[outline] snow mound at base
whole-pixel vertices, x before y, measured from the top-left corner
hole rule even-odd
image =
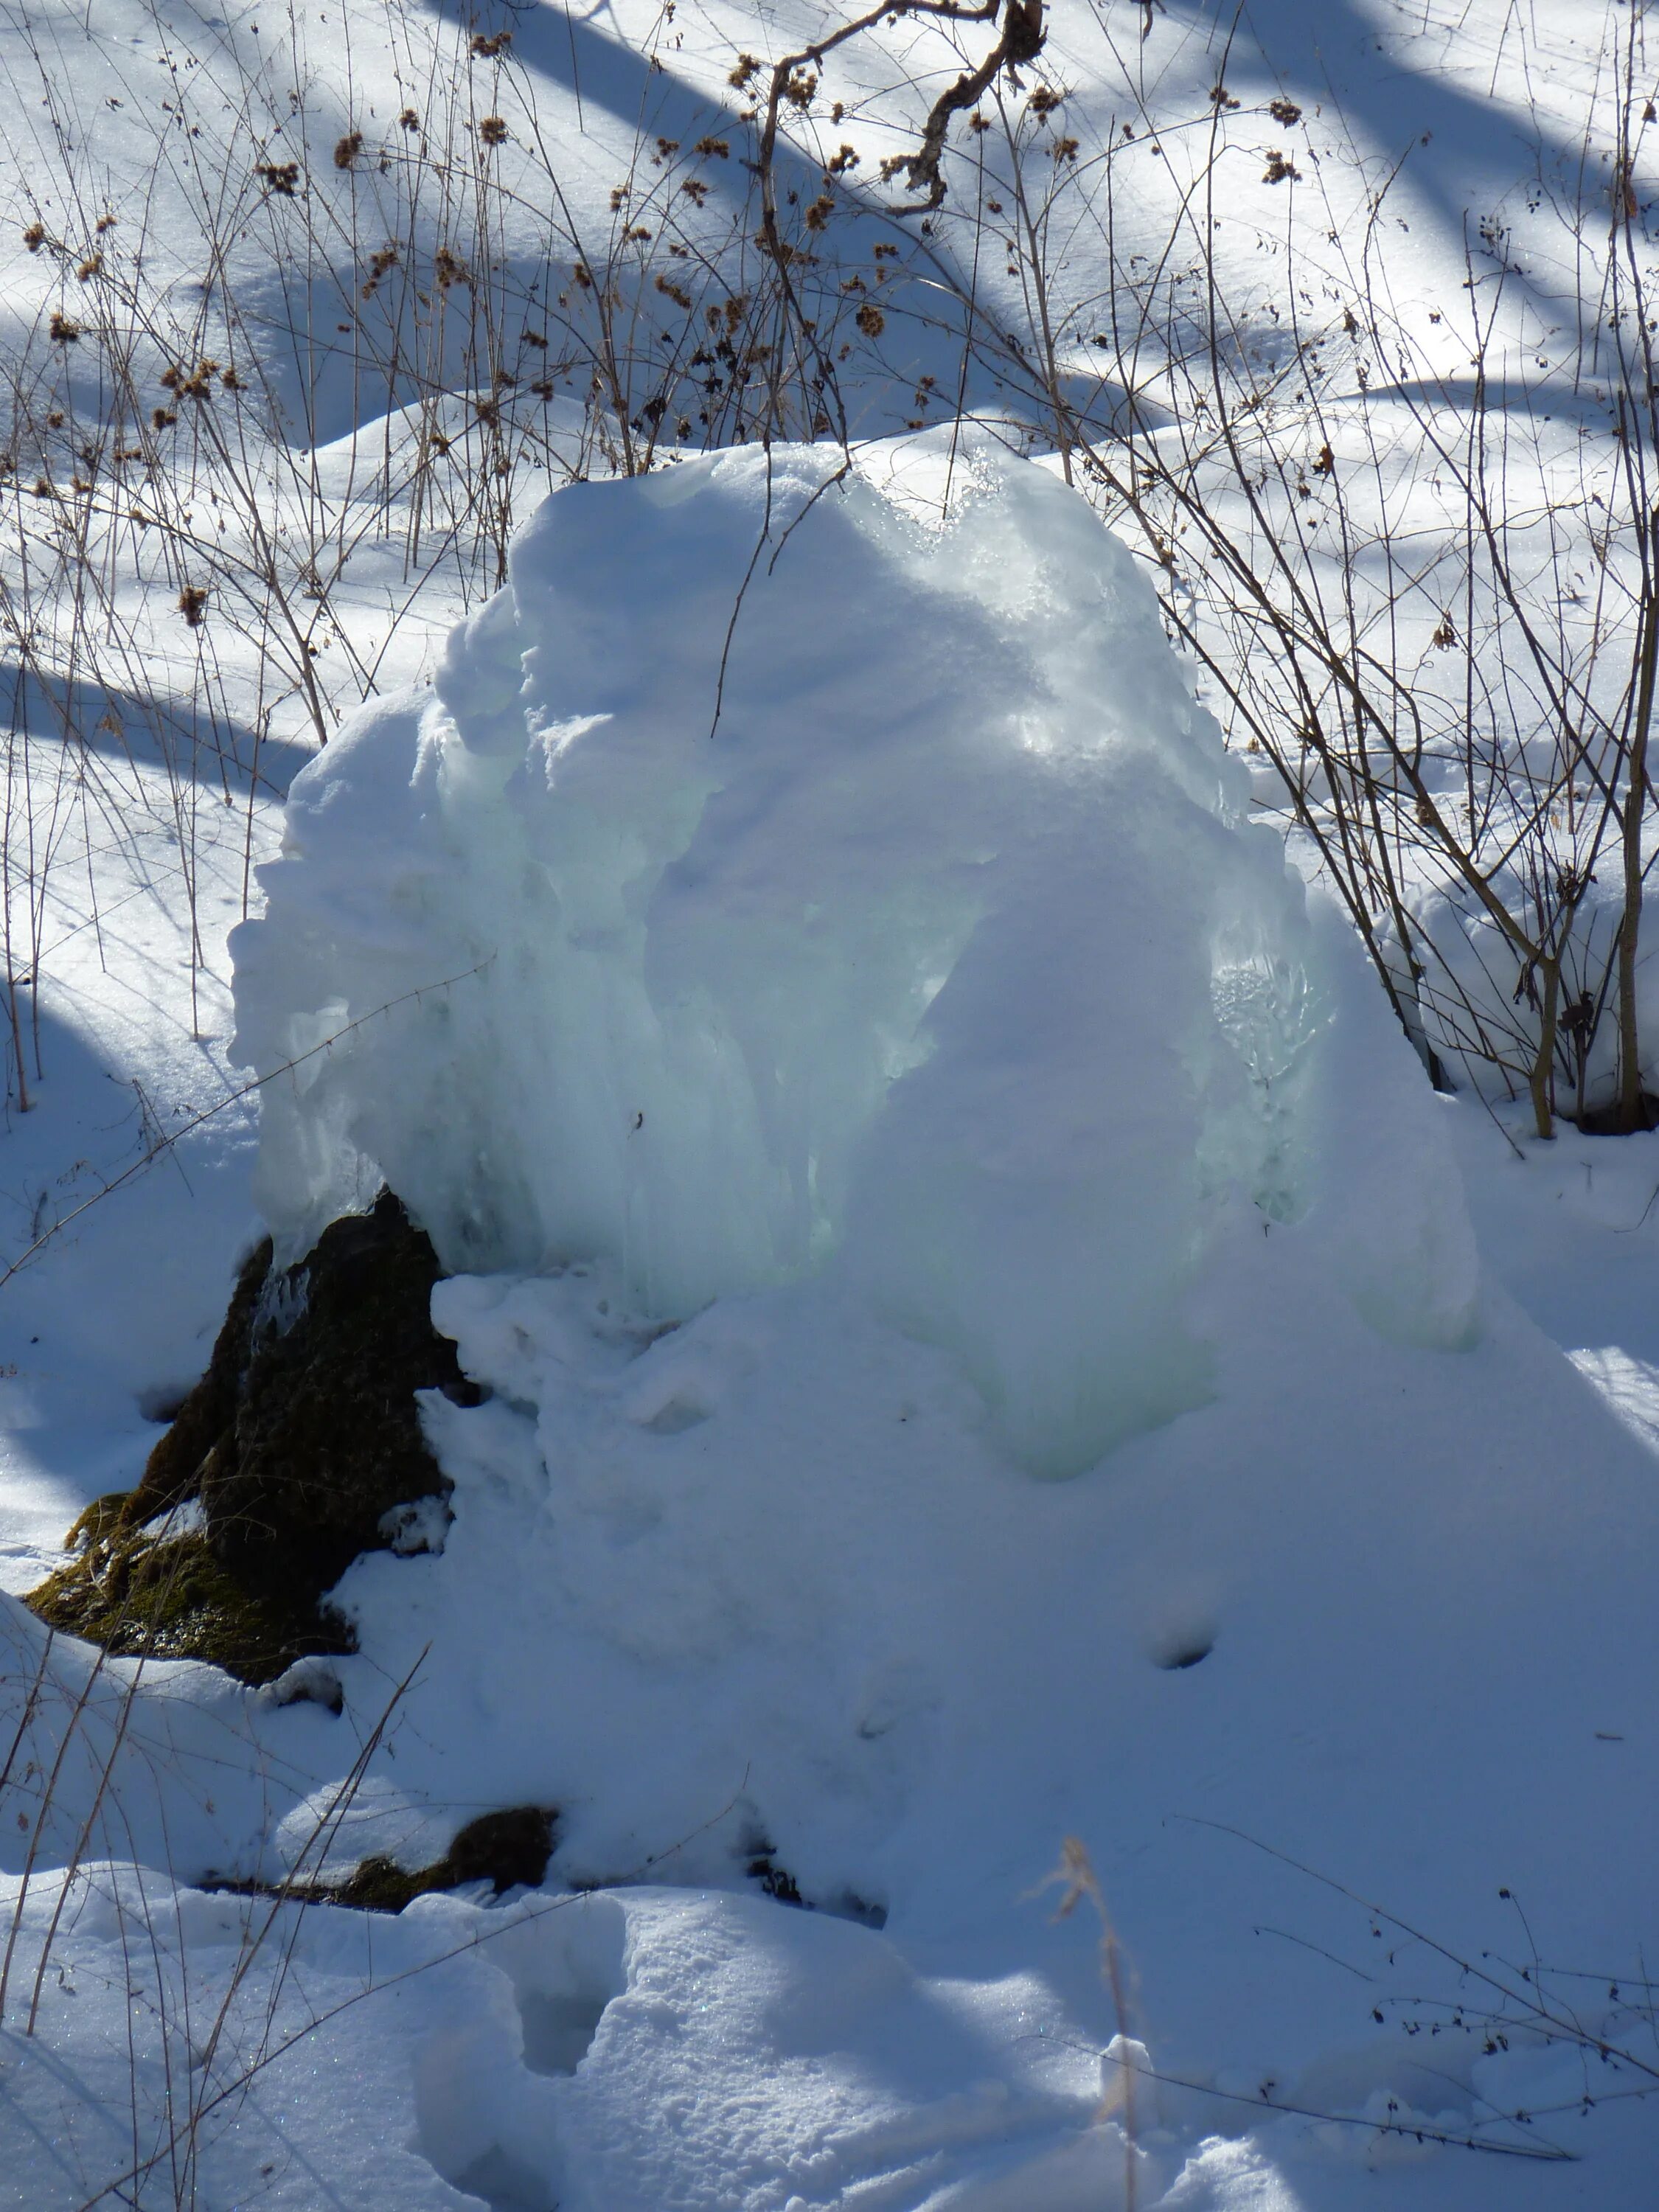
[[[368,2212],[661,2212],[668,2205],[729,2205],[734,2212],[1115,2212],[1131,2203],[1200,2212],[1262,2200],[1226,2193],[1218,2151],[1157,2124],[1168,2095],[1143,2076],[1146,2051],[1130,2040],[1102,2055],[1038,1977],[920,1977],[881,1936],[756,1899],[641,1889],[607,1895],[521,1894],[498,1910],[459,1898],[424,1898],[398,1918],[170,1888],[125,1865],[94,1863],[68,1898],[56,1875],[27,1893],[0,1876],[0,1905],[18,1917],[20,1963],[31,1970],[57,1911],[74,1966],[45,1978],[38,2037],[13,2036],[9,2075],[14,2203],[36,2212],[74,2212],[100,2179],[109,2199],[149,2206],[179,2201],[173,2175],[185,2171],[204,2201]],[[187,2091],[173,2078],[191,2007],[228,2025],[191,2044]],[[1112,2111],[1133,2081],[1143,2139],[1131,2143]],[[1246,2145],[1225,2163],[1261,2172]]]
[[[372,704],[295,783],[265,918],[235,936],[239,1050],[273,1079],[264,1091],[261,1203],[292,1249],[389,1180],[458,1272],[610,1263],[636,1309],[667,1320],[836,1264],[891,1321],[961,1358],[1023,1464],[1060,1474],[1210,1395],[1212,1355],[1186,1302],[1239,1212],[1285,1223],[1314,1215],[1343,1283],[1379,1326],[1421,1341],[1454,1344],[1468,1334],[1474,1270],[1459,1192],[1408,1053],[1322,944],[1273,837],[1244,820],[1245,787],[1168,649],[1153,594],[1085,501],[1036,466],[922,438],[894,447],[730,451],[629,482],[574,484],[548,501],[514,547],[508,586],[453,635],[434,695]],[[1387,1138],[1359,1218],[1340,1155],[1367,1116]]]

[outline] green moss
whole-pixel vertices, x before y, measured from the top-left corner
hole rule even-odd
[[[71,1526],[65,1540],[65,1548],[72,1552],[82,1552],[95,1547],[106,1547],[125,1527],[138,1525],[132,1515],[138,1492],[115,1492],[103,1494],[87,1506]],[[146,1514],[138,1516],[140,1520],[152,1517]]]
[[[279,1895],[305,1902],[333,1903],[367,1911],[400,1911],[418,1896],[450,1890],[480,1881],[489,1881],[498,1893],[517,1886],[538,1887],[544,1878],[554,1843],[557,1814],[550,1808],[526,1806],[485,1814],[459,1830],[443,1857],[422,1869],[405,1869],[381,1855],[364,1859],[343,1884],[286,1883],[277,1887],[250,1882],[223,1883],[216,1886],[245,1894]]]
[[[445,1862],[437,1862],[434,1867],[418,1870],[403,1869],[389,1858],[377,1856],[363,1860],[343,1885],[318,1893],[331,1900],[359,1909],[398,1912],[416,1897],[456,1886],[441,1876]]]
[[[130,1493],[99,1500],[76,1524],[82,1546],[78,1555],[27,1596],[33,1612],[56,1629],[100,1645],[115,1656],[204,1659],[252,1685],[273,1680],[301,1656],[353,1649],[347,1625],[310,1605],[284,1605],[268,1593],[252,1593],[219,1565],[204,1533],[155,1540],[125,1525]]]
[[[269,1680],[301,1656],[354,1650],[348,1626],[326,1604],[326,1595],[359,1553],[385,1545],[387,1514],[448,1489],[421,1431],[416,1393],[434,1388],[465,1403],[479,1396],[430,1322],[429,1296],[441,1271],[433,1246],[393,1194],[384,1191],[371,1211],[332,1223],[302,1263],[274,1275],[269,1239],[242,1264],[208,1369],[155,1445],[135,1490],[100,1498],[80,1517],[68,1540],[78,1555],[26,1600],[51,1625],[119,1655],[202,1658],[255,1684]],[[201,1532],[159,1542],[143,1532],[162,1515],[190,1501],[201,1506]]]

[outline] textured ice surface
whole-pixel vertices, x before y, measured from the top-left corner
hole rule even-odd
[[[1370,1007],[1363,974],[1336,979],[1272,836],[1246,821],[1244,785],[1166,645],[1152,592],[1085,503],[1045,471],[981,446],[955,459],[945,521],[946,447],[927,439],[864,449],[848,470],[832,447],[729,451],[635,481],[575,484],[549,500],[514,546],[508,587],[453,635],[434,694],[372,705],[296,782],[266,917],[235,937],[240,1050],[262,1071],[312,1054],[264,1091],[261,1197],[277,1233],[296,1247],[386,1177],[428,1225],[451,1269],[538,1271],[576,1261],[612,1262],[635,1306],[666,1320],[838,1263],[891,1320],[963,1358],[1018,1456],[1045,1472],[1073,1472],[1115,1441],[1206,1396],[1211,1361],[1182,1303],[1243,1199],[1283,1223],[1339,1188],[1328,1139],[1363,1099],[1390,1092],[1400,1155],[1350,1250],[1351,1284],[1383,1324],[1441,1342],[1465,1329],[1474,1277],[1459,1198],[1407,1051]]]

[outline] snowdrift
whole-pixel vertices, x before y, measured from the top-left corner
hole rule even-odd
[[[386,1850],[422,1863],[465,1805],[559,1808],[550,1887],[642,1896],[577,2074],[533,2108],[503,2072],[501,1990],[416,2067],[422,2141],[460,2185],[533,2168],[569,2207],[939,2205],[1048,2212],[1121,2200],[1115,2035],[1130,2033],[1155,2075],[1132,2132],[1143,2203],[1347,2205],[1361,2167],[1413,2141],[1517,2140],[1515,2110],[1571,2103],[1579,2141],[1583,2046],[1540,2042],[1455,1964],[1541,1953],[1610,2049],[1638,2031],[1587,1978],[1642,1955],[1654,1791],[1640,1704],[1655,1665],[1652,1448],[1478,1272],[1446,1120],[1345,927],[1288,875],[1161,636],[1152,596],[1083,502],[1039,467],[926,440],[858,454],[735,453],[555,496],[517,545],[508,588],[457,633],[434,690],[371,709],[299,780],[263,919],[236,937],[240,1048],[264,1070],[263,1202],[289,1251],[387,1177],[430,1229],[449,1267],[433,1313],[486,1402],[424,1404],[452,1516],[423,1555],[365,1554],[337,1588],[362,1648],[337,1662],[340,1719],[311,1714],[252,1841],[216,1780],[201,1866],[308,1867],[356,1750],[408,1687],[329,1834],[333,1866]],[[1133,1983],[1126,2021],[1100,1982],[1095,1941],[1032,1899],[1067,1833],[1090,1848]],[[737,2055],[738,2118],[687,2133],[685,2083],[708,2039]],[[936,2027],[895,2037],[942,1978],[984,2027],[973,2056]],[[1447,2150],[1422,2203],[1466,2205],[1467,2153]],[[146,1787],[137,1723],[118,1747],[136,1824]],[[1040,2082],[1009,2054],[1042,2036],[1072,2055]],[[1367,1898],[1446,1945],[1388,1941]],[[822,2086],[857,2075],[868,2136]]]
[[[312,1054],[264,1090],[261,1198],[294,1252],[386,1179],[414,1207],[453,1272],[607,1265],[638,1312],[679,1322],[721,1297],[801,1279],[830,1264],[907,1331],[957,1356],[1026,1467],[1072,1474],[1121,1438],[1206,1399],[1213,1361],[1184,1301],[1241,1216],[1286,1224],[1314,1213],[1346,1284],[1379,1323],[1427,1342],[1458,1342],[1470,1324],[1473,1252],[1438,1134],[1407,1055],[1313,932],[1273,836],[1248,824],[1245,785],[1173,661],[1150,589],[1083,501],[1036,466],[926,439],[867,450],[848,469],[834,449],[736,450],[630,482],[576,484],[550,500],[514,548],[509,586],[454,635],[433,695],[371,707],[295,786],[283,859],[264,872],[269,914],[235,936],[239,1050],[265,1071]],[[1370,1170],[1367,1220],[1347,1220],[1340,1150],[1384,1097],[1394,1170]]]

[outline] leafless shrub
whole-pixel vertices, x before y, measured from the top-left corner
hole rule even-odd
[[[179,897],[201,968],[198,835],[204,782],[244,810],[244,910],[260,797],[281,787],[276,741],[325,744],[340,716],[386,680],[388,648],[453,617],[504,580],[508,542],[528,503],[573,477],[647,471],[679,450],[843,428],[835,374],[881,319],[839,276],[828,231],[842,210],[842,169],[832,156],[816,198],[792,185],[760,236],[761,189],[726,109],[672,132],[647,109],[623,155],[603,228],[577,216],[508,32],[466,38],[405,24],[399,105],[390,118],[348,114],[307,74],[297,17],[238,78],[192,71],[191,54],[172,51],[153,160],[156,188],[185,186],[198,210],[206,282],[183,285],[140,219],[113,213],[42,54],[36,90],[50,121],[51,173],[14,177],[12,218],[43,279],[36,312],[0,352],[0,625],[14,694],[3,823],[8,1090],[27,1109],[39,1060],[38,980],[51,943],[48,886],[70,856],[91,854],[98,819],[156,812],[174,836]]]
[[[1272,769],[1279,805],[1312,865],[1340,896],[1400,1018],[1439,1083],[1458,1072],[1529,1097],[1539,1135],[1564,1111],[1586,1126],[1636,1129],[1650,1121],[1638,992],[1644,890],[1654,854],[1647,742],[1659,645],[1654,257],[1638,179],[1644,112],[1628,30],[1594,129],[1613,143],[1611,186],[1587,185],[1589,162],[1553,188],[1577,339],[1545,380],[1520,356],[1529,308],[1498,216],[1471,223],[1462,287],[1426,318],[1395,307],[1388,177],[1372,185],[1358,234],[1345,224],[1318,167],[1273,176],[1325,198],[1264,242],[1274,276],[1246,298],[1217,250],[1237,101],[1220,83],[1206,112],[1184,118],[1140,112],[1119,137],[1083,152],[1055,118],[1059,99],[995,97],[995,128],[978,136],[977,225],[991,210],[1024,301],[1023,325],[1008,328],[971,292],[957,295],[964,355],[1047,434],[1064,471],[1129,532],[1158,576],[1171,633],[1191,653],[1234,746]],[[1154,131],[1159,152],[1187,150],[1167,234],[1154,242],[1118,171]],[[1057,240],[1085,234],[1110,281],[1086,297],[1067,289]]]

